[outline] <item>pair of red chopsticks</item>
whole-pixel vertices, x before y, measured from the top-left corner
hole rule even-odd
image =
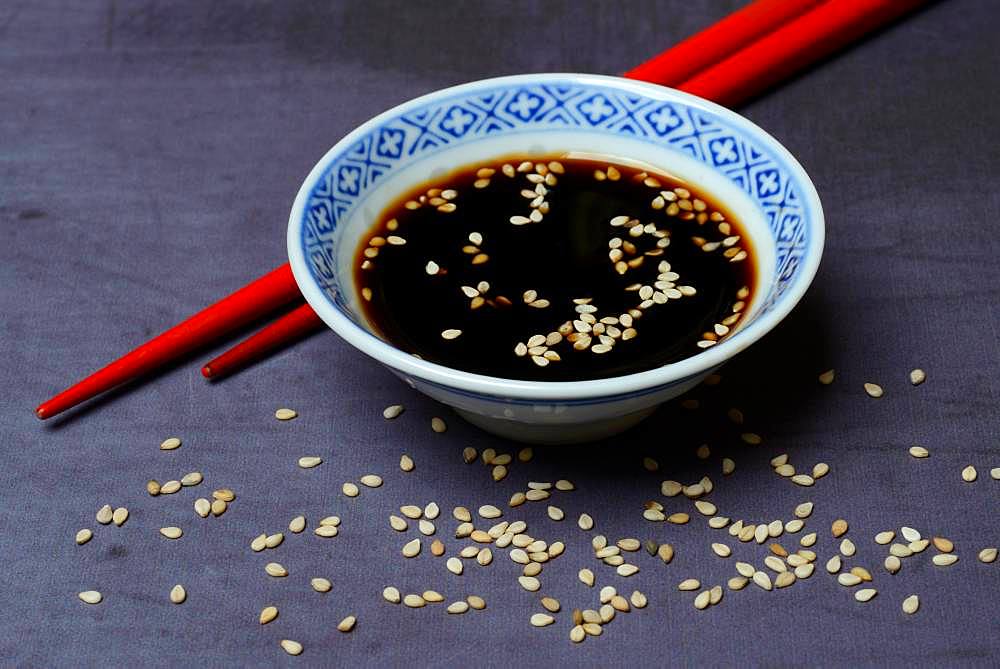
[[[626,77],[670,86],[733,107],[920,5],[928,0],[758,0],[626,73]],[[37,407],[35,414],[41,419],[49,418],[112,388],[153,371],[166,364],[282,308],[303,300],[287,263],[182,322]],[[202,374],[210,379],[225,376],[322,328],[323,323],[307,304],[302,304],[203,367]]]

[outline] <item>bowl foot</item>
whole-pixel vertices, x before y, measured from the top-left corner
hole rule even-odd
[[[467,421],[490,433],[519,442],[551,445],[580,443],[600,440],[629,429],[654,412],[659,407],[655,405],[626,415],[584,423],[556,424],[530,424],[509,419],[487,416],[455,408],[456,412]]]

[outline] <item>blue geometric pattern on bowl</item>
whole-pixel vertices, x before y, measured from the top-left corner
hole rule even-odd
[[[359,322],[344,298],[335,269],[333,236],[339,220],[349,215],[355,202],[394,169],[425,155],[458,143],[474,141],[502,132],[553,129],[572,129],[626,136],[678,150],[719,171],[749,195],[765,214],[776,245],[776,280],[762,304],[762,314],[770,310],[784,291],[795,282],[809,245],[805,206],[798,194],[804,191],[783,159],[753,141],[712,112],[684,104],[595,84],[553,78],[550,83],[530,85],[497,84],[496,88],[462,93],[432,102],[383,123],[332,160],[312,190],[302,220],[301,244],[314,279],[328,297],[345,315]]]

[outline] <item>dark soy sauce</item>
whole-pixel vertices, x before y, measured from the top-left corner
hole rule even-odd
[[[423,359],[465,371],[497,377],[543,381],[564,381],[606,378],[652,369],[691,356],[718,343],[736,328],[753,295],[755,273],[753,250],[743,229],[720,204],[710,200],[693,185],[637,167],[568,157],[532,157],[491,161],[462,168],[410,192],[389,206],[358,248],[355,273],[366,315],[384,340]]]

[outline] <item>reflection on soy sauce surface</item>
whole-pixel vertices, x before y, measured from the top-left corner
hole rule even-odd
[[[736,327],[752,295],[756,275],[752,247],[742,227],[721,204],[707,199],[695,185],[638,167],[573,157],[530,156],[495,160],[462,168],[411,191],[388,206],[359,247],[354,270],[367,318],[387,341],[426,360],[470,372],[513,379],[555,381],[598,379],[643,371],[686,358],[718,343]]]

